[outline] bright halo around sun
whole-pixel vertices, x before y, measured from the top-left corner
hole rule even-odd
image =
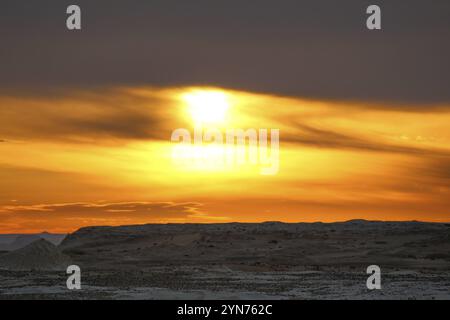
[[[195,90],[184,95],[183,98],[187,104],[189,112],[195,124],[223,124],[226,120],[228,110],[230,106],[227,94],[218,90]]]

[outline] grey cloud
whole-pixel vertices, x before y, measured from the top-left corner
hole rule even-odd
[[[3,1],[0,13],[1,63],[0,84],[6,90],[17,88],[35,90],[38,85],[63,86],[130,85],[137,84],[167,86],[208,84],[251,91],[316,98],[399,102],[398,108],[414,104],[450,103],[450,63],[450,1],[444,0],[376,1],[382,8],[382,31],[371,32],[365,29],[365,10],[372,2],[365,0],[334,1],[330,0],[261,0],[257,2],[234,0],[208,0],[186,1],[176,0],[131,1],[118,0],[76,1],[83,9],[83,29],[79,32],[70,32],[65,29],[65,8],[71,3],[67,1],[45,0],[34,2],[23,0]]]
[[[136,113],[134,114],[125,114],[124,110],[124,114],[120,114],[113,116],[106,116],[96,119],[62,119],[61,123],[68,131],[73,130],[74,134],[82,136],[89,136],[93,137],[98,136],[109,137],[123,139],[163,139],[168,137],[161,134],[160,120],[150,116]]]

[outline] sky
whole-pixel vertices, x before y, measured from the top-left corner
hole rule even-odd
[[[82,31],[68,31],[65,27],[67,1],[20,1],[2,1],[0,16],[0,233],[70,232],[84,226],[148,223],[196,223],[278,221],[294,222],[339,221],[352,219],[450,221],[450,26],[448,1],[377,1],[382,9],[382,31],[369,31],[365,27],[367,1],[241,1],[77,1],[82,11]],[[178,144],[170,140],[173,131],[182,127],[193,133],[200,121],[205,128],[218,128],[223,134],[228,129],[278,129],[280,134],[278,171],[272,175],[261,175],[261,163],[222,163],[224,146],[210,143],[187,151],[182,158],[173,154]]]

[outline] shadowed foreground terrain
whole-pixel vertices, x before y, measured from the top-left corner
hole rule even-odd
[[[0,299],[32,298],[61,299],[225,299],[450,299],[450,224],[412,222],[376,222],[355,220],[341,223],[304,223],[290,224],[275,222],[255,224],[232,223],[228,224],[171,224],[83,228],[69,235],[57,247],[40,239],[24,248],[0,254]],[[66,288],[65,263],[81,266],[81,290],[71,291]],[[370,265],[379,265],[382,272],[382,290],[368,290],[366,286],[366,268]]]

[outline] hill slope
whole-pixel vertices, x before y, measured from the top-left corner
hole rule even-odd
[[[40,239],[22,248],[0,256],[0,268],[3,269],[18,271],[19,270],[65,270],[70,264],[70,258],[62,253],[60,251],[57,247],[48,241],[43,239]]]

